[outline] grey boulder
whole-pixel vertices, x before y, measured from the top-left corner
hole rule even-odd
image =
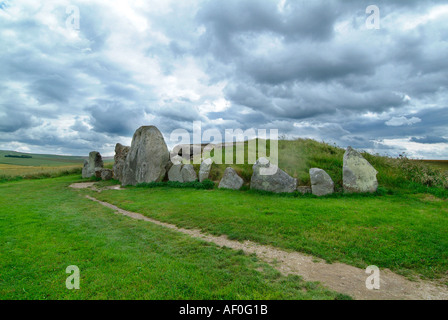
[[[89,155],[89,159],[84,162],[84,164],[82,172],[82,177],[85,178],[90,178],[96,175],[97,168],[98,169],[102,169],[104,165],[103,162],[102,157],[100,153],[95,151],[91,151]]]
[[[181,171],[183,182],[194,182],[198,180],[198,178],[195,170],[194,169],[193,165],[189,164],[187,164],[183,166]]]
[[[166,169],[170,159],[168,149],[162,134],[155,126],[143,126],[135,132],[130,149],[127,155],[123,170],[123,174],[121,182],[123,186],[130,185],[136,185],[140,183],[162,182],[166,175]]]
[[[371,193],[376,192],[378,188],[377,171],[359,152],[350,147],[348,147],[343,159],[343,183],[344,191],[348,193]]]
[[[317,196],[323,196],[331,194],[335,193],[334,192],[334,183],[330,176],[323,170],[317,168],[313,168],[309,170],[312,187],[312,193]]]
[[[101,172],[101,179],[105,181],[107,181],[112,180],[113,176],[113,171],[110,169],[102,169]]]
[[[182,171],[183,165],[181,164],[173,164],[169,171],[168,172],[168,177],[169,181],[178,182],[184,182],[182,175]]]
[[[199,172],[199,182],[203,182],[205,180],[209,178],[210,172],[212,167],[213,161],[211,158],[206,158],[201,164]]]
[[[296,191],[298,183],[297,179],[290,176],[287,173],[280,169],[275,165],[270,163],[269,159],[263,158],[259,158],[253,167],[253,173],[250,185],[251,189],[260,190],[277,193],[292,193]]]
[[[236,172],[233,168],[229,167],[225,170],[225,171],[224,175],[218,187],[218,188],[223,189],[240,190],[243,185],[244,181],[243,180]]]

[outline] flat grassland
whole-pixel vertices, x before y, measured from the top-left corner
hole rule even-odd
[[[51,155],[21,153],[10,151],[4,151],[0,150],[0,182],[3,181],[18,180],[23,178],[28,179],[45,178],[56,177],[67,174],[80,173],[84,162],[84,157]],[[104,161],[106,167],[111,167],[113,160],[108,159]],[[31,158],[5,157],[5,155],[22,156],[22,155],[31,156]]]
[[[77,173],[81,170],[84,159],[80,157],[61,156],[53,155],[28,154],[9,151],[0,151],[0,181],[5,180],[17,180],[23,178],[37,178],[58,176],[62,174],[73,173]],[[33,158],[25,158],[5,157],[5,155],[21,156],[23,155],[30,156]]]
[[[433,167],[443,170],[448,171],[448,160],[423,160],[423,162]]]
[[[42,166],[49,167],[54,167],[76,165],[82,165],[84,160],[82,157],[66,156],[51,155],[35,154],[31,154],[21,153],[10,151],[4,151],[0,150],[0,164],[6,165],[23,166],[29,166],[38,167]],[[24,155],[33,157],[31,158],[19,158],[5,157],[5,155],[20,156]]]

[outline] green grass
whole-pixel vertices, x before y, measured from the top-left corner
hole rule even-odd
[[[128,188],[122,191],[111,190],[92,194],[97,198],[156,219],[186,228],[197,228],[216,235],[226,235],[231,239],[246,240],[310,254],[330,262],[338,261],[363,268],[369,265],[387,268],[412,278],[416,276],[439,280],[447,285],[448,263],[448,172],[429,163],[408,160],[404,157],[396,159],[363,153],[365,157],[379,172],[379,191],[372,195],[346,195],[342,193],[342,167],[344,149],[311,140],[298,139],[293,141],[279,141],[279,167],[298,179],[300,185],[310,185],[308,169],[316,167],[326,170],[334,180],[338,194],[321,198],[300,194],[276,195],[246,190],[252,174],[252,164],[232,165],[247,183],[241,192],[221,190],[194,190],[201,185],[182,186],[164,183]],[[80,177],[71,176],[54,179],[10,181],[23,179],[24,175],[0,177],[0,202],[0,297],[24,299],[258,299],[325,299],[342,298],[315,285],[305,283],[296,277],[284,278],[266,264],[231,250],[223,250],[149,224],[112,215],[110,211],[79,196],[92,192],[87,190],[77,191],[66,189],[67,185]],[[81,268],[82,290],[75,292],[65,289],[65,268],[73,263]],[[220,180],[227,165],[213,165],[210,177],[215,182]],[[44,178],[52,175],[34,174],[29,178]],[[116,181],[97,183],[110,186]]]
[[[0,182],[16,181],[24,179],[38,179],[53,178],[77,173],[81,173],[82,167],[84,162],[84,158],[71,156],[47,155],[21,153],[10,151],[4,151],[0,150]],[[104,167],[112,169],[113,164],[113,160],[107,158],[104,162]],[[22,156],[30,156],[33,158],[14,158],[4,157],[5,155]]]
[[[348,297],[325,290],[317,283],[308,283],[295,276],[285,277],[268,265],[259,261],[253,256],[248,256],[230,249],[221,249],[215,246],[143,221],[136,221],[129,218],[113,214],[111,210],[84,198],[80,192],[68,188],[68,185],[81,179],[78,175],[52,179],[32,180],[4,183],[0,185],[0,299],[344,299]],[[69,290],[65,288],[66,268],[71,265],[79,266],[81,275],[81,290]],[[141,194],[148,194],[147,189],[140,189]]]
[[[337,195],[321,198],[310,196],[286,195],[272,195],[251,191],[201,190],[161,188],[148,189],[130,187],[122,191],[104,191],[94,196],[130,211],[138,212],[161,221],[173,223],[183,228],[197,228],[216,235],[228,235],[231,239],[248,240],[281,248],[307,253],[331,262],[338,261],[363,268],[373,264],[381,268],[387,268],[408,276],[420,275],[435,279],[445,277],[448,270],[448,206],[446,201],[427,194],[359,195]]]
[[[342,191],[343,178],[342,171],[345,150],[337,146],[309,139],[297,139],[293,140],[282,140],[278,141],[279,167],[290,175],[298,179],[299,185],[304,186],[310,186],[309,168],[323,168],[331,177],[335,183],[336,192]],[[400,191],[409,190],[409,183],[413,182],[434,187],[448,188],[448,171],[443,170],[448,162],[444,161],[438,161],[436,166],[432,161],[411,161],[404,157],[396,158],[374,155],[362,152],[363,156],[377,169],[379,184],[387,189]],[[245,142],[245,164],[224,165],[214,164],[211,171],[210,178],[216,182],[221,179],[225,170],[229,166],[233,167],[248,185],[252,175],[252,164],[248,162],[248,142]],[[224,164],[226,153],[232,153],[232,148],[228,147],[222,152]],[[266,141],[268,157],[270,153],[270,140]],[[236,145],[233,149],[234,163],[236,163]],[[199,170],[199,164],[194,167]]]
[[[430,166],[446,171],[448,171],[448,160],[423,160],[422,162]]]
[[[5,164],[27,166],[45,166],[52,167],[72,165],[82,165],[85,160],[81,157],[52,155],[34,154],[21,153],[17,152],[0,150],[0,164]],[[14,158],[8,158],[4,155],[12,155],[19,156],[24,155],[31,156],[33,157],[28,159]]]

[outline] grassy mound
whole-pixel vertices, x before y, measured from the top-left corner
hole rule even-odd
[[[448,189],[448,171],[441,168],[422,161],[411,160],[404,156],[396,158],[378,155],[374,155],[361,151],[362,155],[377,169],[380,189],[395,192],[401,191],[422,192],[427,192],[448,197],[448,192],[443,189]],[[290,175],[298,179],[299,185],[310,186],[309,168],[321,168],[329,174],[335,183],[336,191],[342,191],[343,179],[342,169],[345,150],[337,146],[309,139],[298,139],[294,140],[279,140],[279,167]],[[248,185],[252,175],[252,164],[248,163],[248,142],[245,142],[245,164],[235,164],[231,165],[221,164],[214,164],[209,178],[216,182],[220,180],[228,166],[233,167]],[[232,149],[228,147],[223,150],[223,164],[227,153],[231,153]],[[267,154],[270,154],[270,141],[266,141]],[[236,162],[236,145],[233,149],[234,164]],[[199,165],[194,166],[199,170]],[[215,156],[212,151],[211,156]]]

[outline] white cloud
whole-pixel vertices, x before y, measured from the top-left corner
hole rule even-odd
[[[412,125],[421,122],[421,119],[420,119],[416,117],[409,118],[402,116],[400,117],[394,117],[390,119],[390,120],[386,122],[386,125],[390,126],[399,127],[397,126]]]

